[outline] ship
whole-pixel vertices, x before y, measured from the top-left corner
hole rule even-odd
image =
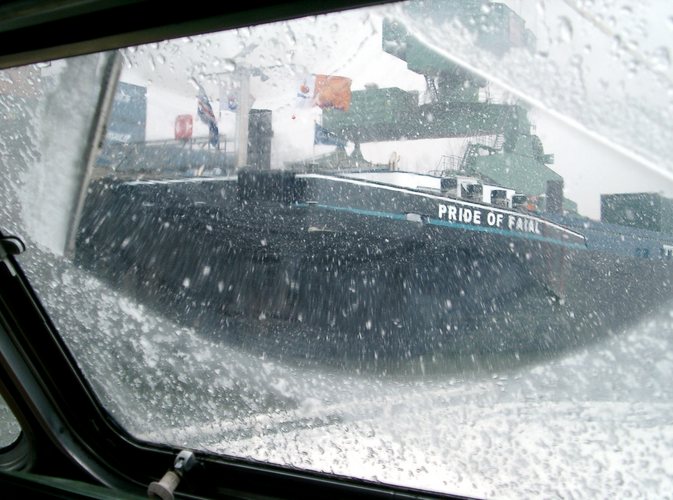
[[[270,112],[258,111],[249,129],[249,162],[238,167],[222,161],[218,175],[185,177],[189,164],[175,169],[180,175],[152,175],[146,154],[142,180],[113,168],[89,184],[77,234],[75,262],[125,292],[215,339],[292,357],[370,365],[382,360],[410,360],[442,353],[468,357],[480,353],[538,353],[581,346],[617,331],[668,301],[673,285],[673,231],[663,226],[672,201],[651,193],[603,195],[603,220],[593,222],[576,214],[574,203],[563,196],[563,179],[549,167],[554,160],[533,132],[525,108],[518,104],[496,103],[482,97],[487,81],[425,47],[394,20],[386,20],[383,27],[383,49],[406,61],[409,69],[424,74],[431,101],[420,103],[418,93],[373,86],[352,93],[349,110],[324,109],[321,136],[337,139],[335,153],[278,169],[270,166]],[[394,161],[380,166],[363,159],[361,143],[437,137],[474,137],[461,157],[438,165],[429,173],[400,171]],[[503,5],[491,12],[512,30],[518,26],[514,12]],[[629,218],[627,214],[655,205],[662,207],[657,213]],[[505,41],[530,40],[504,32]],[[355,145],[349,156],[343,146],[347,141]],[[491,37],[484,42],[501,48]]]

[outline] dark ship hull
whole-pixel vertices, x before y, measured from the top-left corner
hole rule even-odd
[[[671,293],[671,268],[665,259],[639,259],[594,249],[580,232],[539,216],[404,188],[336,176],[277,173],[246,173],[230,178],[140,182],[96,181],[91,187],[80,228],[76,255],[78,263],[182,322],[219,338],[266,352],[274,351],[288,356],[370,363],[380,359],[402,360],[434,353],[466,355],[477,353],[542,351],[578,346],[615,329],[659,306]]]

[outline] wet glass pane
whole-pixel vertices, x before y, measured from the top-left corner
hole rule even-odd
[[[21,259],[72,353],[107,410],[132,434],[141,439],[293,467],[446,492],[489,497],[656,496],[673,488],[670,474],[672,386],[673,166],[668,124],[673,113],[673,90],[670,77],[670,7],[653,3],[636,10],[629,5],[460,1],[445,0],[394,4],[193,37],[6,71],[0,80],[2,113],[3,195],[14,201],[2,210],[2,222],[25,234],[30,248]]]

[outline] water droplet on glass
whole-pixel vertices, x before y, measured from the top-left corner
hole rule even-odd
[[[651,61],[654,69],[658,71],[666,71],[670,68],[671,64],[671,58],[670,53],[667,47],[660,47],[654,51]]]
[[[573,34],[573,29],[571,21],[565,16],[561,16],[559,19],[559,29],[558,40],[563,43],[568,43],[572,40]]]

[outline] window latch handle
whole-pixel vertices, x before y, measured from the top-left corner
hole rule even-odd
[[[11,275],[16,276],[15,270],[9,258],[20,254],[26,250],[26,246],[22,239],[18,236],[8,234],[6,230],[0,228],[0,263],[2,263],[8,268]]]
[[[160,481],[151,482],[148,488],[148,496],[151,498],[159,498],[162,500],[174,500],[173,494],[180,482],[184,474],[190,470],[197,461],[193,452],[186,450],[182,450],[176,457],[173,467],[166,472]]]

